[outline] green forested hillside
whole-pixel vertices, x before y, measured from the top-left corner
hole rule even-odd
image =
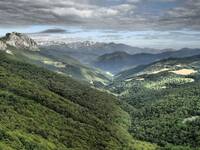
[[[70,78],[18,61],[11,55],[7,55],[1,51],[0,56],[0,149],[5,150],[15,149],[20,150],[24,149],[27,150],[68,150],[66,149],[73,150],[110,150],[155,149],[156,145],[138,141],[133,139],[132,137],[127,131],[130,124],[130,118],[128,114],[120,108],[118,101],[114,96],[101,92],[79,83]]]
[[[58,49],[50,49],[52,48],[47,49],[45,48],[39,47],[35,41],[25,34],[17,33],[18,32],[13,32],[11,33],[7,33],[4,37],[0,37],[0,50],[5,52],[10,55],[11,55],[17,59],[24,60],[22,61],[27,62],[47,69],[73,78],[82,82],[84,82],[91,85],[92,86],[98,87],[102,86],[107,85],[110,80],[110,76],[107,74],[97,69],[91,68],[87,66],[82,64],[77,60],[69,56],[67,52],[63,51],[59,51]]]
[[[99,85],[103,85],[108,83],[110,79],[110,77],[102,72],[98,70],[90,68],[81,64],[80,63],[80,62],[70,57],[66,54],[58,53],[60,52],[47,51],[42,49],[41,51],[32,51],[20,49],[18,49],[11,47],[10,50],[12,53],[13,57],[14,57],[18,60],[22,60],[25,62],[39,66],[58,73],[61,74],[68,76],[85,83],[90,84],[94,86]]]
[[[118,78],[110,87],[111,91],[112,91],[119,95],[122,101],[127,103],[123,108],[131,115],[132,121],[132,125],[129,131],[135,137],[140,140],[143,140],[158,144],[164,149],[200,149],[200,83],[199,76],[200,78],[199,70],[200,59],[199,55],[194,57],[179,59],[169,59],[154,63],[137,70],[131,75],[131,71],[126,71],[126,76],[128,72],[129,78]],[[122,72],[121,75],[125,77]]]

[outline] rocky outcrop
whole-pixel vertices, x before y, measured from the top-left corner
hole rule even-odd
[[[1,38],[0,40],[1,44],[0,42],[0,47],[4,48],[4,50],[9,46],[19,49],[25,49],[33,51],[39,51],[39,49],[36,42],[32,39],[27,36],[27,35],[15,32],[11,32],[13,33],[7,33],[6,36]]]
[[[0,50],[4,50],[3,51],[7,49],[7,45],[2,41],[0,41]]]
[[[6,44],[7,44],[14,47],[18,48],[27,49],[35,51],[38,51],[39,49],[36,42],[27,36],[27,35],[19,33],[13,32],[14,33],[10,33],[6,34]]]

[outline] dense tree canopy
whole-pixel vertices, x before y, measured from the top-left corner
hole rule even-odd
[[[81,84],[72,79],[22,62],[14,60],[3,53],[0,53],[0,149],[19,149],[35,150],[44,149],[54,150],[78,149],[82,150],[86,149],[97,150],[135,149],[146,148],[154,149],[156,146],[147,143],[134,140],[127,130],[130,125],[130,119],[128,114],[120,108],[118,101],[115,97],[109,94],[93,89],[86,85]]]

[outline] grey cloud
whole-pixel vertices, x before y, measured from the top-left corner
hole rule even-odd
[[[62,34],[67,33],[67,31],[63,29],[55,28],[53,29],[49,29],[39,32],[40,33],[64,33]]]
[[[131,30],[148,30],[153,29],[158,30],[177,29],[186,28],[199,30],[200,22],[200,3],[196,0],[185,0],[174,8],[168,10],[164,10],[159,14],[148,14],[140,11],[140,4],[144,5],[147,1],[150,2],[154,0],[58,0],[36,0],[32,1],[26,0],[0,0],[0,20],[1,18],[0,26],[15,26],[38,25],[50,25],[79,26],[87,28],[95,28]],[[180,0],[155,0],[154,2],[174,2]]]
[[[179,25],[181,25],[181,27],[185,28],[190,27],[188,28],[199,30],[200,28],[200,1],[196,0],[188,0],[183,3],[184,4],[173,9],[168,10],[165,14],[160,20],[160,22],[168,24],[174,25],[174,27],[180,28]]]

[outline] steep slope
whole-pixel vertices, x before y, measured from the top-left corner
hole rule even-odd
[[[18,33],[12,32],[14,33],[8,33],[4,38],[3,36],[0,40],[0,49],[7,52],[7,53],[16,57],[16,59],[21,59],[26,62],[30,63],[47,68],[48,69],[57,72],[57,73],[66,75],[78,80],[89,83],[94,86],[103,86],[103,85],[108,83],[110,79],[109,80],[109,76],[102,72],[98,70],[90,68],[81,64],[80,63],[80,62],[69,56],[65,53],[60,52],[56,50],[53,51],[45,49],[39,49],[36,43],[26,35],[24,34]]]
[[[192,56],[200,54],[200,49],[189,49],[185,48],[177,51],[173,51],[165,52],[157,54],[144,53],[136,54],[133,55],[122,52],[116,52],[108,54],[101,56],[95,61],[94,62],[94,66],[103,70],[108,71],[115,74],[115,73],[119,73],[121,71],[139,66],[140,65],[146,65],[153,62],[164,59],[169,58],[179,58]]]
[[[145,66],[143,66],[134,71],[129,71],[133,73],[131,76],[129,73],[129,78],[117,78],[110,87],[110,90],[120,97],[122,101],[128,103],[123,108],[132,116],[132,126],[129,131],[136,137],[141,140],[146,140],[158,144],[166,149],[199,149],[200,145],[199,141],[200,135],[200,99],[200,56],[194,56],[194,57],[174,59],[167,59]],[[121,76],[127,76],[122,73]]]
[[[95,150],[138,149],[155,149],[157,146],[131,139],[133,138],[128,134],[127,130],[130,124],[128,114],[121,109],[116,98],[108,94],[101,92],[79,83],[70,78],[24,63],[20,61],[16,61],[13,56],[0,52],[0,117],[0,149],[23,149],[27,150],[31,149],[54,150],[64,150],[68,149],[73,150]]]

